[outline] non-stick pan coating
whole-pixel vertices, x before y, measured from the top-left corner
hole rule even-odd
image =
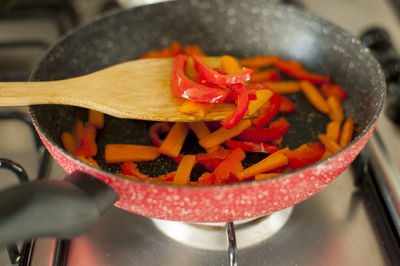
[[[54,80],[68,78],[92,72],[117,63],[137,58],[149,50],[162,48],[175,39],[184,44],[198,44],[209,55],[218,55],[229,54],[240,58],[265,54],[276,54],[286,59],[301,61],[311,71],[331,76],[333,83],[343,86],[347,90],[349,97],[343,102],[346,117],[352,117],[355,122],[355,141],[360,139],[373,126],[382,107],[385,89],[381,71],[373,57],[359,42],[340,29],[330,24],[292,7],[270,5],[261,0],[248,1],[180,1],[142,7],[110,15],[94,22],[64,39],[51,50],[38,66],[32,76],[32,80]],[[290,96],[298,109],[294,114],[284,115],[292,126],[289,132],[284,138],[283,146],[294,148],[301,144],[317,140],[317,134],[324,132],[329,119],[312,107],[302,94],[294,94]],[[35,124],[52,145],[61,147],[60,134],[65,131],[70,131],[76,119],[87,120],[87,110],[73,107],[49,105],[31,106],[31,113]],[[151,144],[148,135],[149,122],[119,119],[106,116],[105,129],[98,134],[99,153],[96,158],[104,169],[114,172],[120,167],[104,164],[104,144],[111,143]],[[171,160],[163,156],[153,162],[138,164],[143,173],[155,176],[176,170],[176,164]],[[201,151],[192,135],[185,144],[184,151],[190,153]],[[258,161],[266,155],[250,154],[246,160],[245,165]],[[197,167],[195,175],[199,174],[203,169]]]

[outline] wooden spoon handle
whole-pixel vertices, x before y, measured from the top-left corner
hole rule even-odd
[[[38,104],[66,104],[69,102],[73,101],[70,87],[68,86],[69,82],[61,81],[47,81],[43,82],[0,82],[0,106],[20,106]]]

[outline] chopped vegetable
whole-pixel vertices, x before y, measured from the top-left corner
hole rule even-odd
[[[341,122],[337,121],[330,121],[326,127],[326,135],[331,139],[336,142],[338,142],[340,133]]]
[[[354,123],[353,119],[350,116],[343,124],[340,136],[339,143],[340,146],[343,147],[347,146],[351,142],[352,138]]]
[[[228,94],[227,90],[221,88],[209,87],[195,82],[191,80],[186,76],[184,71],[187,61],[188,57],[184,55],[177,55],[174,61],[171,82],[171,88],[174,94],[178,97],[189,99],[194,101],[212,103],[220,103],[224,101]]]
[[[186,123],[178,122],[173,125],[173,126],[165,139],[162,143],[159,149],[159,153],[172,157],[178,157],[179,154],[187,135],[189,131],[189,127]]]
[[[240,148],[244,151],[249,152],[257,152],[266,153],[270,154],[278,151],[279,150],[277,146],[273,144],[270,144],[261,142],[241,141],[233,140],[231,139],[225,142],[225,146],[231,149]]]
[[[254,179],[257,181],[266,179],[278,176],[279,175],[281,175],[281,173],[269,173],[265,174],[259,174],[255,175]]]
[[[329,81],[329,77],[327,77],[312,73],[305,70],[301,64],[301,63],[294,61],[285,61],[281,59],[279,59],[274,61],[274,66],[276,67],[283,72],[299,80],[311,82],[311,83],[319,85],[320,84],[324,84],[328,82]]]
[[[315,143],[304,144],[302,145],[296,149],[288,151],[286,154],[288,161],[289,166],[294,169],[298,169],[319,161],[322,157],[324,152],[324,150],[323,146],[319,143],[315,142]]]
[[[255,118],[252,119],[252,125],[257,128],[262,128],[266,126],[270,121],[272,121],[279,111],[280,106],[281,102],[281,96],[279,96],[276,92],[272,91],[271,92],[273,93],[269,100],[259,109],[260,113],[259,117]]]
[[[88,125],[83,128],[81,141],[78,147],[73,154],[75,155],[73,156],[79,156],[81,155],[87,157],[92,157],[96,155],[97,153],[97,145],[95,141],[96,136],[97,132],[95,127],[91,125]]]
[[[236,101],[237,103],[237,107],[235,111],[228,117],[222,122],[222,124],[224,128],[229,129],[238,124],[240,120],[244,117],[248,110],[249,101],[248,97],[248,93],[246,88],[243,84],[239,83],[237,84],[229,85],[229,87],[235,96]]]
[[[245,154],[243,150],[239,148],[235,148],[228,157],[217,166],[215,170],[212,174],[215,175],[215,184],[226,184],[231,176],[235,176],[244,170],[241,161],[245,158]]]
[[[105,147],[105,159],[106,163],[118,163],[130,161],[147,161],[154,160],[160,155],[159,148],[152,146],[141,145],[125,144],[107,144]]]
[[[198,163],[202,164],[206,169],[210,171],[214,171],[218,165],[230,155],[232,151],[221,147],[211,152],[204,153],[200,153],[196,154],[196,158]]]
[[[295,105],[291,102],[288,98],[281,96],[281,101],[280,105],[279,112],[284,113],[291,113],[295,111],[296,109]]]
[[[241,68],[237,59],[233,57],[228,55],[225,55],[221,57],[221,67],[222,71],[228,74],[234,74],[238,72]]]
[[[248,110],[247,114],[252,115],[254,114],[272,97],[273,93],[271,90],[265,89],[255,90],[256,99],[249,102]],[[249,95],[250,97],[250,92]]]
[[[171,123],[163,122],[157,122],[153,124],[152,124],[149,131],[149,134],[151,142],[157,147],[160,147],[163,141],[160,137],[161,134],[165,134],[169,133],[172,127],[172,125]]]
[[[276,81],[280,79],[280,75],[278,70],[274,69],[268,69],[266,70],[254,73],[250,81],[252,83],[260,83],[265,82]]]
[[[278,121],[271,122],[268,128],[259,128],[261,129],[250,128],[246,129],[235,137],[241,140],[260,142],[269,142],[277,139],[287,133],[290,127],[290,124],[283,117],[277,120]]]
[[[179,165],[174,178],[173,180],[173,184],[176,185],[187,185],[190,181],[190,175],[193,167],[196,163],[196,156],[194,155],[184,155]]]
[[[329,114],[330,110],[329,106],[322,95],[316,87],[310,82],[306,80],[302,80],[300,83],[300,87],[304,94],[313,106],[322,113]]]
[[[321,87],[321,91],[326,98],[327,98],[330,96],[334,96],[341,100],[343,100],[347,98],[347,94],[345,90],[342,88],[336,85],[330,84],[323,84]]]
[[[65,132],[63,134],[62,132],[61,138],[63,145],[63,146],[66,150],[68,153],[73,154],[77,148],[78,146],[74,136],[71,133]]]
[[[194,55],[193,57],[195,65],[195,69],[199,72],[202,78],[208,82],[218,85],[228,85],[242,83],[247,81],[251,79],[253,70],[244,68],[233,74],[223,74],[213,69],[204,63],[200,57]]]
[[[229,129],[222,127],[199,140],[199,145],[206,149],[211,148],[215,146],[223,143],[233,137],[236,136],[246,129],[251,126],[251,121],[249,120],[243,120],[233,127]]]
[[[267,55],[265,56],[258,56],[250,58],[244,58],[239,60],[240,64],[243,66],[245,66],[251,68],[257,68],[264,67],[272,65],[279,59],[277,56],[273,55]]]
[[[284,94],[291,93],[299,92],[301,91],[300,87],[300,83],[297,81],[276,81],[274,82],[263,82],[262,84],[267,87],[271,89],[280,94]]]
[[[288,163],[288,159],[284,154],[280,153],[275,155],[273,154],[267,157],[261,161],[245,169],[236,175],[236,176],[239,180],[243,180],[249,178],[258,174],[260,174],[279,168],[287,165]]]
[[[185,100],[179,107],[179,112],[182,113],[192,115],[199,117],[203,117],[212,109],[213,105],[214,104],[209,103],[192,101],[190,100]]]
[[[344,115],[342,106],[340,100],[335,96],[329,96],[327,100],[326,101],[330,109],[329,116],[331,120],[340,122],[344,119]]]
[[[88,123],[92,125],[97,129],[102,129],[104,126],[104,114],[101,112],[100,112],[93,110],[89,110],[88,121]]]
[[[335,153],[341,150],[342,147],[333,140],[325,135],[323,134],[319,134],[318,137],[319,140],[323,143],[326,148],[327,149],[333,153]]]

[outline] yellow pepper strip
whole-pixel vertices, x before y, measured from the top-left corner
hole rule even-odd
[[[265,89],[261,90],[257,90],[255,91],[257,98],[256,100],[253,100],[249,102],[248,111],[247,110],[248,115],[252,115],[258,111],[261,107],[262,106],[272,97],[273,93],[272,91]]]
[[[238,124],[233,127],[229,129],[222,127],[204,137],[199,140],[199,145],[206,149],[208,149],[220,144],[221,144],[227,140],[239,134],[243,131],[251,126],[251,120],[247,119],[245,120],[241,120]]]
[[[197,101],[185,100],[179,107],[178,111],[184,114],[188,114],[199,117],[203,117],[213,108],[214,104],[210,103],[198,102]]]
[[[313,106],[322,113],[329,114],[330,110],[330,109],[322,94],[319,91],[311,82],[305,80],[301,80],[303,81],[300,81],[300,87],[304,94]]]
[[[178,122],[173,125],[173,126],[165,139],[161,145],[159,149],[160,153],[174,158],[178,156],[188,133],[189,132],[189,128],[187,124],[187,123]]]
[[[179,165],[174,178],[173,180],[173,184],[176,185],[185,185],[189,184],[190,180],[190,176],[192,169],[196,163],[196,156],[194,155],[184,155]]]

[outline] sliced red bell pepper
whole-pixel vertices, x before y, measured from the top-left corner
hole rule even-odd
[[[94,157],[97,153],[97,145],[95,141],[96,136],[97,132],[95,127],[91,125],[88,125],[83,128],[82,137],[80,143],[78,147],[74,152],[74,156],[80,156],[82,155],[86,157]]]
[[[236,125],[245,115],[247,112],[249,104],[248,92],[246,88],[243,84],[239,83],[238,84],[234,84],[229,86],[235,97],[237,106],[236,110],[228,117],[222,122],[223,127],[229,129]]]
[[[201,58],[193,54],[194,63],[195,65],[195,69],[199,72],[203,79],[211,83],[218,85],[227,85],[241,83],[245,82],[251,79],[253,72],[251,69],[244,68],[233,74],[224,74],[212,68],[205,64]]]
[[[284,113],[291,113],[295,111],[296,109],[295,105],[291,102],[288,98],[281,96],[281,103],[280,105],[279,112]]]
[[[323,84],[321,87],[321,91],[326,98],[327,98],[330,96],[336,96],[338,99],[343,100],[347,98],[347,92],[342,88],[336,85],[330,84]]]
[[[163,122],[157,122],[153,124],[152,124],[149,130],[149,133],[150,139],[152,142],[156,147],[160,147],[163,141],[160,136],[162,134],[166,134],[171,130],[172,126],[172,124],[171,123]]]
[[[273,94],[270,98],[259,110],[260,114],[257,118],[254,118],[250,121],[252,121],[252,125],[257,128],[262,128],[266,126],[276,115],[279,111],[281,103],[281,96],[272,90]],[[271,90],[265,87],[263,87],[266,89]]]
[[[206,169],[210,171],[214,171],[218,165],[230,155],[232,151],[221,147],[217,150],[210,153],[202,153],[196,154],[196,158],[197,162],[203,165]]]
[[[265,142],[269,142],[279,138],[288,132],[290,125],[284,118],[281,118],[273,122],[271,122],[268,128],[263,128],[259,129],[251,128],[246,129],[236,136],[236,138],[242,140],[246,141]]]
[[[188,78],[185,74],[184,70],[187,62],[188,56],[184,55],[177,55],[174,60],[172,76],[171,81],[171,87],[174,94],[178,97],[189,99],[195,101],[213,103],[220,103],[224,101],[228,94],[227,90],[220,88],[209,87],[193,81]]]
[[[198,179],[198,181],[197,181],[199,185],[211,185],[215,183],[216,176],[209,172],[204,172]]]
[[[249,152],[255,152],[266,153],[270,154],[275,152],[279,150],[279,149],[276,145],[272,144],[259,142],[246,141],[242,141],[232,140],[232,139],[227,141],[223,144],[231,149],[240,148],[244,151]]]
[[[324,153],[324,149],[322,144],[317,142],[313,142],[315,143],[304,144],[299,147],[296,149],[288,151],[286,154],[288,161],[289,166],[294,169],[298,169],[304,167],[320,160],[322,157]]]
[[[293,61],[287,61],[280,59],[274,61],[274,66],[283,72],[299,80],[307,80],[314,84],[320,85],[323,84],[328,83],[330,82],[330,78],[328,76],[324,76],[317,74],[309,72],[305,69],[302,66],[299,62]]]
[[[242,161],[245,157],[245,153],[241,148],[237,148],[232,151],[232,152],[228,157],[217,166],[215,170],[212,174],[215,175],[215,184],[224,184],[228,182],[230,177],[232,176],[236,176],[239,172],[243,171]]]

